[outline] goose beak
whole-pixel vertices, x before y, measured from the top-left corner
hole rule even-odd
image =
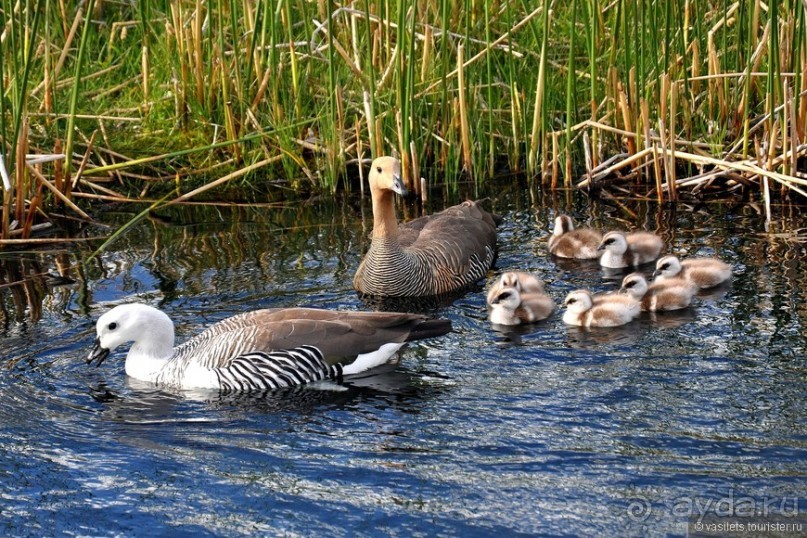
[[[100,366],[104,361],[110,353],[110,349],[102,348],[101,346],[99,337],[97,338],[91,351],[86,361],[89,366],[93,361],[97,360],[96,367]]]
[[[398,194],[404,197],[408,196],[408,191],[403,184],[402,179],[400,173],[395,173],[393,176],[393,181],[392,190]]]

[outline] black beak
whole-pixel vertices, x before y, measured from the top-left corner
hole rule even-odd
[[[86,361],[89,366],[95,360],[97,360],[96,367],[100,366],[104,361],[110,353],[110,349],[103,348],[101,347],[99,338],[97,338],[91,351]]]
[[[393,191],[402,196],[406,198],[409,194],[402,181],[402,179],[399,173],[395,173],[393,177]]]
[[[654,270],[652,277],[655,278],[662,272],[658,270]]]
[[[605,250],[606,247],[604,243],[601,243],[597,248],[598,251],[603,250]]]

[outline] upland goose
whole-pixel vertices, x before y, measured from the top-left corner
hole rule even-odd
[[[626,234],[618,231],[612,231],[605,234],[598,248],[604,251],[600,258],[600,266],[607,268],[617,268],[634,267],[651,262],[658,258],[663,247],[663,241],[659,236],[648,232],[634,232]]]
[[[496,253],[496,218],[473,201],[467,201],[430,216],[425,216],[399,225],[396,220],[393,202],[393,194],[407,195],[401,179],[400,162],[393,157],[379,157],[374,160],[369,175],[369,182],[373,207],[374,223],[370,247],[353,278],[354,288],[360,293],[372,296],[403,297],[433,296],[452,292],[483,278],[494,261]]]
[[[489,306],[494,298],[498,296],[504,288],[514,288],[520,293],[544,293],[544,284],[542,280],[530,273],[522,271],[510,271],[502,274],[500,276],[489,289],[487,295],[487,302]]]
[[[655,281],[650,285],[642,273],[631,273],[623,279],[620,292],[627,294],[640,302],[642,310],[651,312],[676,310],[687,308],[691,303],[692,298],[697,290],[695,286],[681,278],[672,278],[661,281]]]
[[[125,371],[131,377],[165,386],[183,389],[218,389],[224,392],[268,390],[359,373],[387,362],[406,342],[445,334],[451,330],[451,321],[404,313],[335,311],[307,308],[268,309],[246,312],[223,320],[174,348],[174,325],[166,314],[151,306],[140,304],[125,304],[117,306],[100,317],[96,326],[97,338],[86,362],[101,364],[113,349],[127,342],[133,342],[125,361]]]
[[[531,323],[544,319],[550,316],[554,310],[555,305],[551,297],[541,292],[526,292],[522,293],[515,287],[505,287],[499,289],[499,293],[488,302],[490,308],[489,319],[493,324],[506,325],[515,325]]]
[[[602,240],[602,233],[592,228],[575,228],[572,219],[566,215],[560,215],[555,218],[553,233],[549,239],[548,246],[550,254],[563,258],[584,259],[596,259],[600,257],[601,251],[597,250]]]
[[[596,301],[590,292],[586,290],[577,290],[568,294],[564,302],[566,309],[563,315],[563,320],[566,324],[584,327],[612,327],[624,325],[636,318],[640,313],[640,306],[638,301],[628,295],[618,294],[602,294],[596,296]]]
[[[668,255],[659,259],[656,265],[655,280],[662,281],[672,278],[680,277],[694,284],[697,288],[702,289],[714,287],[728,280],[731,276],[732,270],[730,265],[716,258],[700,257],[680,259],[673,255]]]

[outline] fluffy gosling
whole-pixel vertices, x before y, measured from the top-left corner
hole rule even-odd
[[[552,236],[549,238],[548,247],[550,254],[563,258],[582,259],[599,259],[601,252],[597,249],[602,239],[602,233],[592,228],[581,228],[575,229],[572,219],[566,215],[560,215],[555,218],[555,223]]]
[[[635,267],[652,261],[658,258],[663,247],[663,241],[659,236],[648,232],[635,232],[626,234],[618,231],[612,231],[605,234],[598,247],[599,251],[604,251],[599,261],[602,267],[618,269],[628,267]]]
[[[678,310],[686,308],[691,304],[692,298],[697,290],[693,285],[681,278],[673,278],[649,284],[641,273],[631,273],[623,279],[620,293],[626,294],[639,301],[643,311],[653,312]]]
[[[586,290],[577,290],[568,294],[564,302],[566,309],[563,315],[563,320],[565,324],[586,327],[612,327],[624,325],[636,318],[640,314],[641,308],[639,302],[628,295],[610,294],[598,295],[596,302],[590,292]]]
[[[703,289],[715,287],[731,278],[732,270],[730,265],[716,258],[698,257],[679,260],[676,256],[668,255],[658,260],[654,274],[655,280],[660,282],[669,279],[679,277],[693,284],[699,289]]]
[[[545,319],[551,315],[555,307],[554,301],[547,295],[543,293],[528,292],[520,293],[516,287],[508,287],[500,289],[498,295],[488,302],[490,307],[489,318],[492,324],[507,325],[515,325],[531,323]]]

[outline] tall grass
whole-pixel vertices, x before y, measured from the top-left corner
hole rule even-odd
[[[80,199],[136,199],[140,193],[178,189],[177,198],[192,192],[211,177],[233,177],[249,187],[288,186],[297,191],[353,188],[356,167],[375,155],[398,154],[417,191],[421,175],[430,186],[466,178],[480,184],[500,169],[526,170],[532,180],[553,189],[561,186],[606,187],[619,177],[630,177],[632,194],[664,200],[676,200],[680,189],[727,191],[739,187],[763,197],[804,193],[807,55],[804,3],[791,0],[709,3],[699,0],[585,0],[535,5],[519,0],[411,2],[359,0],[350,4],[293,0],[276,3],[255,0],[98,2],[69,3],[62,0],[0,0],[0,92],[0,147],[12,184],[4,188],[3,239],[22,233],[31,211]],[[25,154],[60,154],[63,147],[67,162],[34,165],[38,176],[25,165]]]

